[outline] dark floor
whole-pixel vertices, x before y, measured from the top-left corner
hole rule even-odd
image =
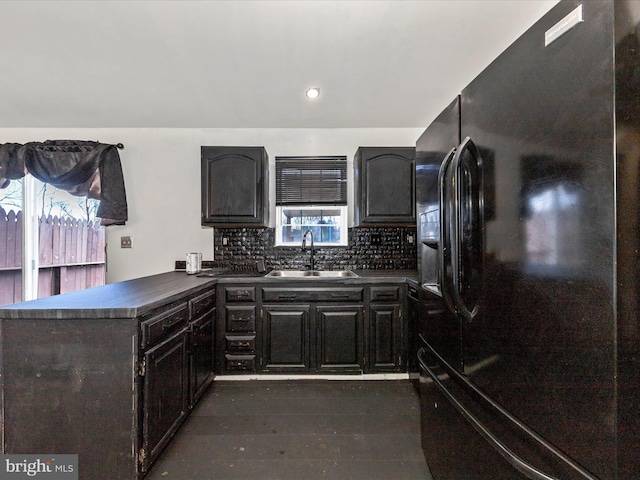
[[[272,479],[333,479],[400,480],[431,479],[420,445],[420,418],[419,399],[408,380],[291,380],[275,381],[254,380],[250,381],[217,381],[213,384],[144,480],[177,479],[181,480]]]

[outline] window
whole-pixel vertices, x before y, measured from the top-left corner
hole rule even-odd
[[[96,216],[98,201],[82,197],[77,197],[38,180],[30,175],[12,181],[7,188],[0,190],[0,270],[0,306],[105,284],[105,233]]]
[[[276,238],[276,245],[300,245],[304,234],[307,230],[311,229],[314,239],[314,245],[338,246],[347,244],[347,234],[346,219],[347,215],[346,206],[327,207],[321,206],[287,207],[277,206],[278,228],[278,234]]]
[[[347,163],[345,155],[332,157],[276,157],[276,246],[300,245],[305,232],[311,228],[316,246],[346,246],[348,242],[347,215]]]

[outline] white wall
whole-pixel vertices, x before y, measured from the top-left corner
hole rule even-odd
[[[107,283],[173,270],[175,260],[184,259],[187,252],[202,252],[204,259],[213,259],[213,229],[200,227],[200,145],[230,145],[265,146],[272,164],[276,156],[309,155],[347,155],[351,167],[354,153],[359,146],[413,146],[423,129],[119,129],[40,129],[10,128],[0,130],[0,143],[67,139],[100,141],[106,143],[122,143],[126,146],[120,153],[124,174],[129,212],[129,220],[125,226],[107,227]],[[120,249],[120,236],[132,236],[133,249]],[[353,198],[353,174],[350,170],[349,198]],[[271,188],[271,209],[274,204],[274,189]],[[271,168],[271,187],[273,187],[273,168]],[[353,217],[351,205],[350,224]]]

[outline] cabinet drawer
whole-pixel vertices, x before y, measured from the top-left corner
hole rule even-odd
[[[215,292],[208,292],[196,297],[189,302],[190,306],[191,316],[194,319],[207,312],[212,309],[215,305]]]
[[[254,306],[226,306],[226,331],[231,332],[248,332],[255,331],[256,307]]]
[[[225,357],[226,370],[231,371],[255,371],[256,365],[255,359],[255,355],[240,355],[227,354]]]
[[[249,336],[238,336],[227,335],[225,338],[225,346],[227,352],[251,352],[255,351],[255,335]]]
[[[243,287],[225,287],[225,297],[227,302],[256,302],[256,287],[251,287],[245,286]]]
[[[335,288],[291,288],[287,289],[279,288],[268,288],[263,288],[263,302],[300,302],[315,301],[322,302],[326,301],[331,302],[361,302],[363,297],[363,288],[359,287],[353,287],[337,289]]]
[[[398,301],[400,297],[400,287],[392,287],[387,286],[383,287],[370,287],[370,302],[381,302]]]
[[[182,328],[187,324],[189,317],[189,312],[188,305],[185,303],[144,321],[141,323],[142,337],[142,347],[144,348],[156,343],[170,334]]]

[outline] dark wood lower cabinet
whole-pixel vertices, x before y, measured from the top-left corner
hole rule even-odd
[[[157,342],[149,344],[143,352],[138,373],[141,380],[141,445],[137,455],[142,474],[147,472],[162,450],[170,440],[213,378],[215,301],[215,290],[211,289],[194,297],[182,299],[143,317],[142,328],[158,334]]]
[[[262,339],[260,357],[261,372],[312,373],[319,372],[354,373],[361,372],[364,362],[364,287],[355,285],[339,288],[325,285],[303,287],[279,283],[262,288],[261,297],[262,305],[259,325]]]
[[[193,408],[213,379],[214,365],[214,338],[215,308],[209,312],[191,323],[189,330],[188,356],[189,360],[189,407]]]
[[[262,350],[262,373],[284,372],[289,373],[329,372],[340,373],[359,373],[363,367],[364,318],[362,305],[332,305],[295,304],[291,305],[267,305],[263,306],[262,331],[263,335]]]
[[[205,280],[173,272],[38,300],[0,311],[0,374],[1,382],[0,423],[3,454],[78,454],[80,478],[95,480],[127,479],[136,480],[143,477],[180,426],[212,378],[215,289]]]
[[[152,342],[143,353],[141,364],[138,373],[141,379],[142,416],[141,427],[142,435],[141,446],[138,456],[141,472],[147,472],[213,379],[215,302],[215,290],[211,289],[195,297],[187,297],[161,309],[157,316],[153,312],[143,317],[143,331],[157,332],[158,338],[155,347]]]
[[[256,373],[259,357],[257,353],[259,346],[257,341],[258,335],[257,328],[261,326],[259,320],[259,299],[257,294],[258,288],[254,285],[234,285],[217,284],[217,317],[216,334],[218,339],[217,360],[216,371],[227,374],[235,374]]]
[[[187,334],[185,329],[144,354],[142,428],[142,449],[139,455],[142,471],[147,471],[178,428],[186,415],[188,409],[187,380]]]
[[[369,311],[369,326],[368,359],[366,371],[385,372],[383,371],[396,372],[401,370],[402,357],[401,346],[401,304],[382,304],[380,305],[371,305]]]
[[[317,328],[317,346],[316,350],[317,366],[317,372],[359,372],[363,369],[364,357],[364,337],[363,332],[364,326],[363,305],[348,306],[342,305],[337,306],[319,305],[316,310]]]
[[[310,346],[310,305],[275,305],[263,307],[263,355],[262,368],[264,372],[292,371],[309,372],[311,367]]]
[[[252,286],[218,285],[218,331],[221,336],[219,343],[218,369],[223,374],[288,373],[373,373],[402,372],[406,367],[406,348],[404,344],[406,298],[406,286],[402,284],[377,284],[369,286],[352,282],[339,287],[325,282],[305,282],[306,287],[277,280],[273,283]]]
[[[401,372],[406,370],[407,347],[406,343],[407,319],[406,311],[407,307],[407,285],[385,285],[379,284],[370,287],[369,292],[367,353],[367,361],[365,373]]]

